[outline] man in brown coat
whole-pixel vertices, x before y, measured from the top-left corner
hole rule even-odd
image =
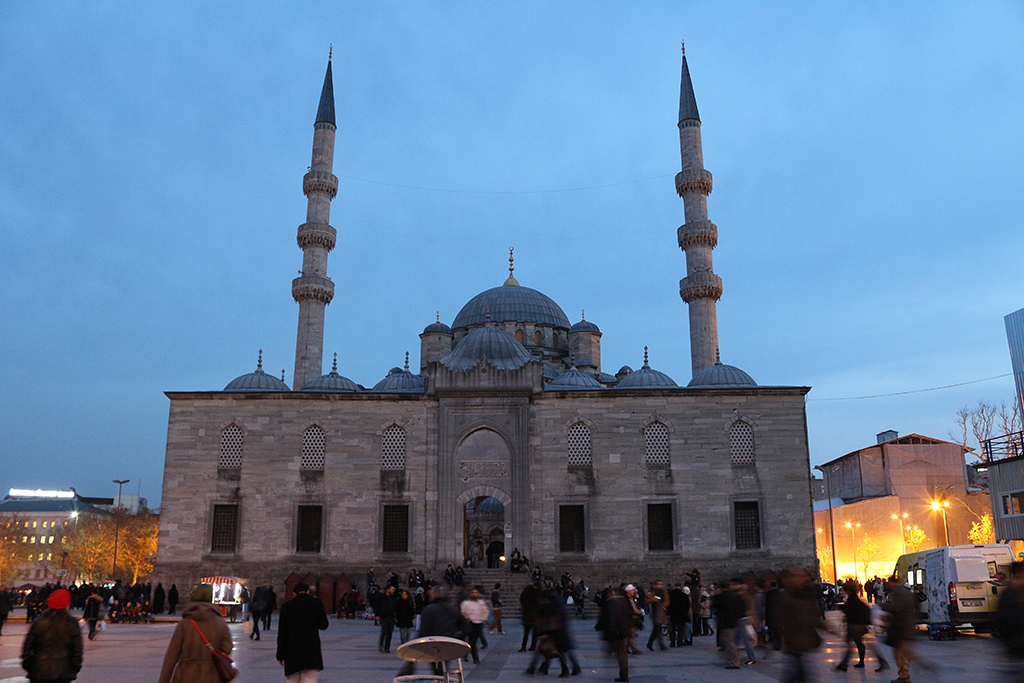
[[[182,612],[182,617],[173,634],[166,653],[158,683],[221,683],[221,679],[214,665],[212,656],[203,637],[215,648],[227,654],[232,651],[232,637],[220,613],[212,604],[212,586],[202,585],[193,592],[191,599]]]
[[[784,588],[778,599],[779,624],[782,638],[782,650],[788,657],[789,661],[781,679],[782,683],[792,683],[805,682],[813,680],[803,655],[819,647],[821,640],[818,630],[827,629],[818,599],[812,587],[811,575],[803,569],[787,569],[782,576]]]

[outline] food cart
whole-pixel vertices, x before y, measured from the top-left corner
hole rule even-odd
[[[243,579],[238,577],[211,576],[200,579],[200,583],[211,586],[213,594],[213,603],[220,611],[222,616],[234,623],[241,609],[241,603],[240,599]]]

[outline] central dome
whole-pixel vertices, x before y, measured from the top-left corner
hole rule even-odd
[[[507,283],[483,292],[472,298],[460,311],[452,324],[452,328],[462,328],[485,324],[488,315],[493,323],[512,322],[527,322],[569,329],[570,323],[566,315],[557,303],[539,291],[526,287]]]

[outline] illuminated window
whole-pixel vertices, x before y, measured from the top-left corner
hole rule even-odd
[[[1002,495],[1002,510],[1003,516],[1018,515],[1024,513],[1024,492],[1015,492],[1013,493]]]
[[[38,522],[34,521],[32,523],[32,528],[36,528],[37,527],[37,523]]]
[[[221,444],[221,450],[219,466],[220,469],[237,469],[241,468],[243,451],[243,432],[239,426],[232,424],[225,428],[222,433]]]
[[[406,435],[404,429],[396,425],[384,429],[382,438],[381,469],[388,470],[401,470],[406,468]]]
[[[28,538],[27,536],[23,536],[22,544],[23,543],[28,543]]]
[[[325,443],[326,439],[324,430],[317,425],[313,425],[306,430],[303,436],[302,449],[302,454],[300,468],[302,470],[323,471],[325,466]]]
[[[591,433],[589,428],[584,422],[577,422],[570,427],[567,434],[567,462],[569,466],[592,466],[593,462]]]
[[[53,544],[54,540],[54,538],[55,537],[52,536],[48,537],[48,542],[49,544]]]
[[[648,466],[670,466],[669,433],[667,427],[663,424],[659,422],[653,422],[645,428],[646,461]]]
[[[30,543],[34,544],[35,542],[36,544],[36,536],[31,536],[30,539]]]
[[[753,428],[748,423],[741,421],[737,421],[730,427],[729,434],[731,461],[733,465],[753,465],[755,462],[755,449]]]
[[[47,553],[47,558],[45,558],[49,561],[52,560],[52,553]]]

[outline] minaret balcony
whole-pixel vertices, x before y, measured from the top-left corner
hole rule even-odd
[[[325,223],[304,223],[298,227],[297,241],[298,245],[301,249],[305,249],[309,247],[321,247],[329,251],[335,247],[336,241],[336,229]]]
[[[304,195],[308,197],[312,193],[327,194],[331,200],[337,195],[338,187],[338,178],[331,173],[319,171],[310,171],[303,177],[303,189]]]
[[[717,226],[710,221],[695,221],[685,224],[677,229],[677,235],[678,243],[681,249],[685,250],[691,247],[702,246],[714,249],[717,245],[718,237]]]
[[[693,273],[680,281],[680,296],[687,304],[698,299],[712,299],[716,301],[720,298],[723,292],[722,278],[709,271]]]
[[[314,300],[329,304],[333,298],[334,294],[334,283],[329,278],[313,275],[304,275],[293,280],[292,285],[292,294],[295,301],[300,303],[304,301]]]
[[[705,169],[694,169],[682,171],[676,175],[675,179],[677,194],[683,198],[686,194],[698,192],[708,196],[712,191],[712,174]]]

